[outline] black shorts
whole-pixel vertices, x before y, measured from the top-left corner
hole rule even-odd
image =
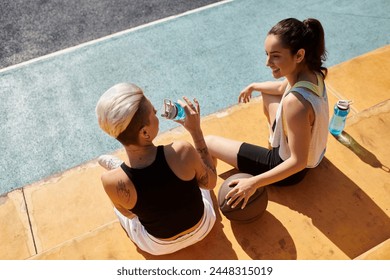
[[[283,162],[279,155],[279,148],[272,148],[272,150],[262,147],[246,143],[243,143],[240,148],[237,157],[237,162],[238,168],[241,172],[248,173],[254,175],[258,175],[272,169]],[[292,185],[297,183],[301,181],[305,176],[309,168],[306,168],[301,171],[286,178],[273,184],[274,185],[283,186]]]

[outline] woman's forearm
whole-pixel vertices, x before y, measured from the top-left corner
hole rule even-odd
[[[256,83],[251,83],[250,87],[252,91],[257,91],[265,94],[276,95],[283,95],[284,92],[286,88],[287,84],[286,80],[282,81],[268,81]]]
[[[217,179],[217,174],[215,166],[211,155],[208,150],[208,148],[204,139],[202,131],[197,131],[196,133],[192,133],[191,136],[192,136],[195,148],[199,155],[203,163],[207,173],[207,183],[204,184],[204,188],[208,189],[212,189],[215,187]]]

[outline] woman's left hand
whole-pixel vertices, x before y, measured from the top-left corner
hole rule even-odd
[[[187,97],[183,97],[184,102],[178,99],[178,103],[184,108],[186,115],[185,119],[176,121],[177,122],[181,124],[191,133],[200,130],[200,106],[198,101],[194,98],[192,103]]]
[[[246,103],[250,102],[251,97],[252,99],[252,94],[253,90],[252,85],[249,85],[241,91],[239,95],[238,102],[241,103],[241,102]]]
[[[243,201],[243,203],[240,209],[244,209],[251,196],[255,193],[256,189],[255,182],[253,177],[250,178],[238,179],[231,181],[229,185],[236,185],[226,196],[225,198],[227,199],[227,204],[234,208],[242,201]]]

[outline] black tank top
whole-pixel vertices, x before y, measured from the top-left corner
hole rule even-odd
[[[133,183],[137,193],[137,203],[131,211],[136,214],[148,233],[158,238],[169,238],[186,230],[197,224],[203,215],[204,207],[201,193],[195,178],[189,181],[184,181],[177,177],[170,168],[166,160],[164,152],[164,146],[158,146],[156,158],[154,162],[147,167],[140,169],[131,168],[123,163],[121,167]]]

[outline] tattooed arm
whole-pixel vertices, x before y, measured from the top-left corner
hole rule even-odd
[[[200,187],[206,189],[212,189],[216,186],[217,177],[215,165],[206,145],[200,123],[200,107],[199,102],[195,98],[192,103],[187,97],[183,97],[185,102],[179,100],[179,102],[184,109],[186,113],[186,117],[184,121],[179,121],[190,134],[193,140],[195,148],[198,154],[198,159],[200,156],[200,162],[195,163],[196,175],[197,180]]]
[[[193,139],[196,150],[200,158],[201,162],[201,166],[197,168],[196,176],[198,181],[199,187],[206,189],[212,189],[215,187],[217,179],[217,174],[215,166],[212,158],[209,152],[202,133],[198,133],[197,135],[193,135]]]
[[[117,174],[112,174],[118,172],[111,171],[113,172],[108,172],[102,175],[102,182],[105,190],[111,201],[116,209],[125,216],[129,218],[136,217],[129,209],[133,208],[135,204],[136,196],[135,192],[131,184],[128,180],[120,178]]]

